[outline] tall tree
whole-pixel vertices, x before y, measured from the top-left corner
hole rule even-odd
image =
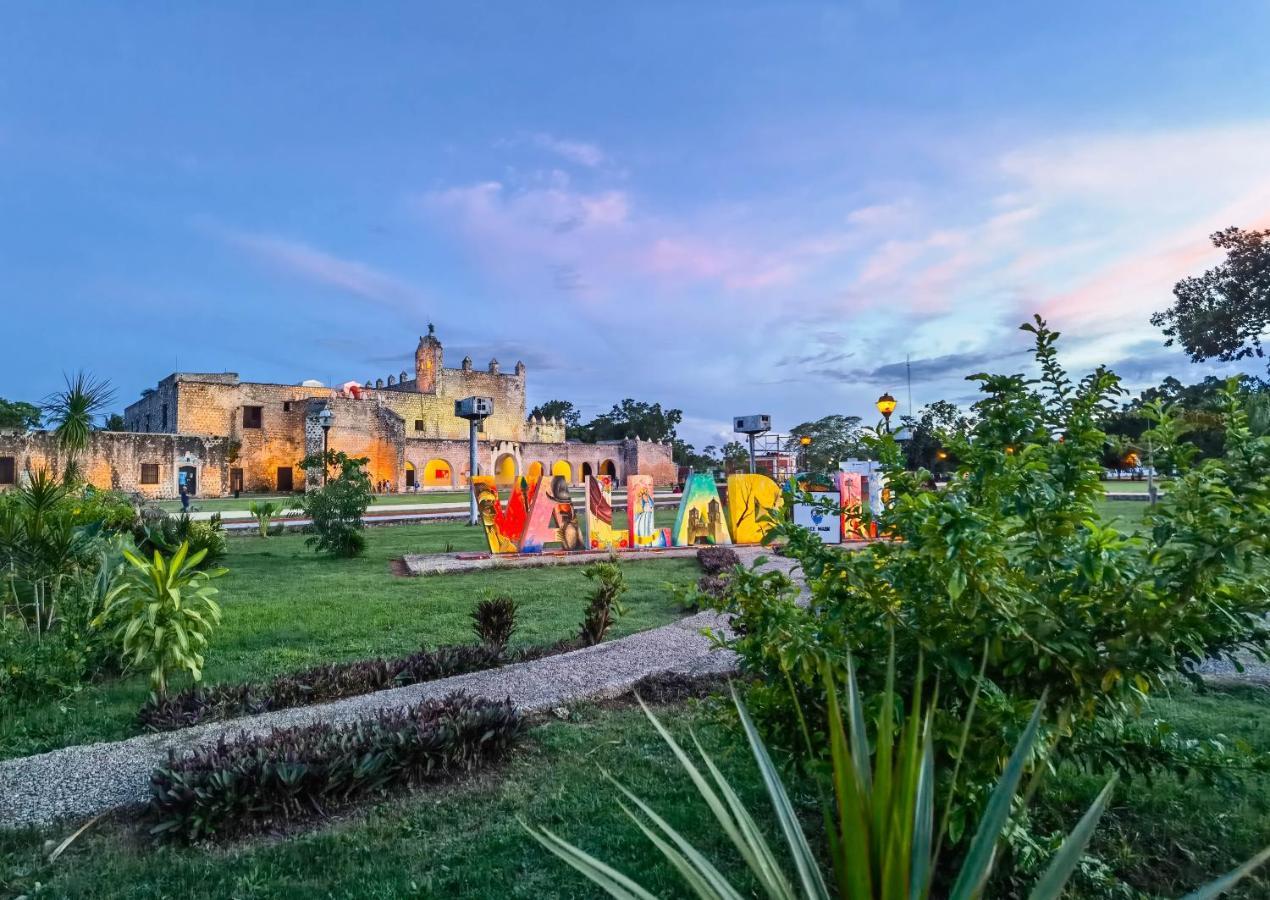
[[[865,452],[860,440],[861,420],[859,416],[847,416],[834,414],[814,421],[802,423],[791,429],[791,434],[785,450],[802,453],[800,464],[809,472],[825,473],[838,471],[840,462],[851,457],[861,457]],[[804,448],[800,441],[803,436],[810,437],[810,443]]]
[[[590,440],[613,440],[638,437],[654,441],[673,441],[676,437],[676,427],[682,420],[682,411],[678,409],[663,409],[660,403],[648,403],[627,398],[612,407],[610,411],[596,417],[585,427]]]
[[[1243,230],[1231,227],[1210,236],[1214,246],[1227,252],[1226,261],[1201,275],[1180,280],[1174,287],[1174,303],[1170,308],[1152,316],[1151,322],[1164,330],[1167,345],[1179,342],[1195,362],[1213,358],[1230,361],[1252,356],[1263,357],[1262,338],[1270,327],[1270,230]]]
[[[950,401],[937,400],[920,409],[917,416],[904,416],[901,421],[908,434],[908,439],[903,443],[908,469],[924,468],[936,474],[952,467],[944,448],[950,435],[963,433],[971,427],[968,418],[958,406]]]
[[[78,457],[87,446],[98,418],[114,400],[114,391],[107,379],[99,379],[80,369],[74,376],[65,376],[66,388],[47,397],[43,409],[49,420],[60,448],[65,453],[66,459],[61,476],[64,482],[70,484],[79,479]]]
[[[10,401],[0,398],[0,428],[7,428],[27,430],[39,429],[41,422],[41,409],[36,405],[20,401]]]
[[[126,426],[126,422],[123,416],[118,413],[112,413],[107,418],[104,427],[105,431],[122,432],[127,430]]]
[[[536,406],[529,413],[529,417],[541,417],[545,419],[559,418],[565,422],[566,426],[576,428],[581,425],[581,413],[571,401],[559,400],[550,400]]]

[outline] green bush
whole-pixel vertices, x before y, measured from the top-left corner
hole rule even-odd
[[[593,564],[584,568],[583,573],[587,578],[596,581],[596,586],[589,596],[589,600],[580,629],[580,640],[585,647],[600,643],[604,640],[616,617],[624,615],[626,611],[620,601],[620,596],[628,590],[622,570],[615,557],[606,562]]]
[[[311,521],[313,534],[305,543],[318,551],[341,557],[354,557],[363,554],[366,546],[363,517],[373,498],[370,476],[364,471],[369,458],[352,458],[342,452],[328,451],[324,454],[313,454],[303,459],[300,466],[310,473],[320,471],[324,481],[321,487],[306,492],[300,502],[303,510]],[[328,475],[332,469],[336,470],[335,478]]]
[[[487,598],[478,602],[471,614],[473,632],[484,646],[500,650],[505,650],[517,628],[516,622],[518,607],[513,599],[508,597]]]
[[[127,534],[135,528],[139,519],[137,508],[129,496],[121,492],[100,490],[88,486],[83,488],[81,494],[71,502],[73,521],[79,525],[98,525],[105,531],[112,534]]]
[[[812,721],[822,720],[826,702],[816,676],[822,663],[842,665],[849,655],[863,662],[860,677],[871,692],[880,686],[880,666],[894,635],[901,672],[914,676],[923,657],[927,681],[940,683],[940,714],[936,720],[936,748],[942,761],[950,760],[970,695],[979,690],[979,712],[962,766],[968,791],[949,825],[956,840],[995,776],[1002,745],[1021,734],[1036,697],[1050,698],[1037,761],[1055,752],[1130,775],[1165,764],[1186,771],[1188,754],[1161,732],[1154,753],[1141,754],[1129,734],[1144,699],[1201,660],[1248,650],[1261,656],[1269,642],[1270,583],[1265,562],[1270,536],[1270,439],[1252,437],[1233,391],[1226,394],[1226,455],[1206,461],[1168,486],[1169,500],[1148,516],[1149,534],[1126,534],[1099,519],[1099,459],[1105,437],[1096,424],[1119,390],[1116,376],[1102,368],[1073,384],[1056,360],[1055,335],[1039,320],[1032,327],[1041,377],[975,375],[984,394],[968,432],[940,436],[958,465],[945,490],[926,490],[929,472],[904,472],[897,443],[884,434],[871,441],[886,471],[893,502],[878,513],[879,529],[894,538],[853,553],[823,545],[810,533],[785,523],[774,531],[806,572],[811,604],[800,608],[790,581],[778,573],[736,572],[719,607],[735,616],[736,635],[726,640],[758,680],[750,705],[772,735],[796,733],[795,694]],[[1169,412],[1157,409],[1156,435],[1165,440],[1181,431]]]
[[[148,814],[155,834],[186,840],[226,837],[275,828],[286,823],[323,815],[359,798],[379,794],[396,785],[416,785],[473,769],[506,753],[521,730],[521,717],[512,704],[453,694],[441,701],[429,701],[402,711],[382,711],[373,718],[342,726],[325,723],[287,729],[199,748],[184,757],[174,753],[152,773]]]
[[[190,554],[189,544],[182,544],[168,560],[156,549],[151,562],[125,550],[124,555],[130,567],[107,594],[103,610],[95,621],[98,626],[114,625],[112,637],[125,664],[134,667],[148,666],[151,685],[158,696],[165,696],[170,675],[186,669],[196,683],[201,680],[205,652],[210,635],[221,619],[221,607],[211,598],[219,591],[208,583],[226,572],[222,570],[199,571],[205,551]]]
[[[157,551],[169,556],[173,554],[183,545],[188,545],[190,556],[201,554],[200,568],[212,568],[223,560],[227,552],[227,543],[220,515],[215,513],[208,521],[193,520],[187,512],[174,517],[157,510],[142,521],[134,530],[134,539],[139,553],[147,556]]]

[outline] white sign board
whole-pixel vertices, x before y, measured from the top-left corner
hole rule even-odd
[[[796,525],[807,528],[817,535],[823,543],[841,543],[842,538],[841,529],[841,517],[826,510],[817,508],[811,504],[795,503],[793,520]],[[825,494],[826,499],[833,495]]]

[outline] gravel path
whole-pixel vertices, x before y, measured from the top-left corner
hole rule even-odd
[[[316,706],[298,708],[121,741],[72,747],[0,763],[0,828],[48,825],[58,821],[80,819],[111,810],[140,805],[147,800],[151,769],[166,759],[169,751],[182,752],[227,736],[266,733],[272,729],[313,722],[351,722],[381,709],[404,707],[458,690],[493,699],[509,698],[524,712],[549,709],[581,700],[613,697],[624,693],[643,677],[668,673],[695,675],[735,671],[736,661],[732,652],[712,650],[703,628],[723,629],[723,618],[707,611],[665,626],[592,647],[511,666],[384,691]],[[768,566],[790,572],[793,561],[770,556]],[[746,563],[760,553],[754,548],[736,548]]]

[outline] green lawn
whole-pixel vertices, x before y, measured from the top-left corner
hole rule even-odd
[[[546,826],[638,879],[658,896],[686,896],[679,881],[617,807],[614,788],[603,777],[606,770],[645,799],[708,854],[731,877],[740,878],[744,868],[719,835],[687,779],[637,709],[578,706],[569,722],[550,721],[532,729],[507,764],[467,783],[428,790],[389,801],[286,839],[250,842],[226,849],[155,847],[118,824],[100,824],[88,832],[53,866],[42,862],[41,843],[69,832],[0,834],[0,893],[31,893],[40,881],[40,896],[90,898],[206,898],[595,897],[598,892],[526,836],[516,819]],[[1094,839],[1093,850],[1146,896],[1177,896],[1230,867],[1270,841],[1270,780],[1261,775],[1224,788],[1166,778],[1121,786]],[[1257,752],[1270,753],[1270,694],[1241,691],[1201,697],[1186,692],[1152,710],[1169,714],[1187,736],[1208,737],[1215,729],[1245,738]],[[659,709],[658,713],[682,741],[691,727],[778,847],[781,840],[771,832],[772,818],[744,743],[711,703]],[[1065,772],[1049,784],[1050,796],[1037,814],[1069,829],[1100,787],[1098,780]],[[1266,897],[1270,882],[1264,873],[1230,896]],[[806,792],[793,791],[814,839],[816,815]],[[1071,897],[1096,897],[1087,885],[1068,892]]]
[[[576,633],[590,585],[579,566],[481,572],[425,578],[401,578],[390,573],[390,560],[405,554],[484,548],[483,534],[461,523],[439,523],[369,528],[367,556],[354,560],[336,560],[314,555],[298,533],[268,538],[240,536],[229,538],[228,574],[217,582],[225,620],[213,637],[204,678],[209,683],[259,679],[325,662],[410,653],[421,645],[472,641],[468,613],[481,598],[498,595],[512,596],[522,607],[516,645],[550,643]],[[132,719],[149,692],[144,676],[87,685],[66,701],[54,700],[5,715],[0,723],[0,758],[26,755],[73,744],[124,738],[134,733]],[[667,623],[682,615],[664,584],[689,584],[699,576],[698,565],[691,558],[630,562],[625,568],[630,591],[623,599],[630,612],[614,626],[614,637]]]
[[[251,503],[271,502],[277,507],[298,508],[299,495],[262,494],[258,495],[245,494],[240,497],[194,498],[191,503],[193,509],[209,512],[241,511],[246,516]],[[371,508],[406,504],[427,504],[462,503],[468,501],[468,493],[464,491],[406,493],[377,495]],[[159,507],[170,512],[179,512],[181,508],[180,500],[164,500],[157,503]]]

